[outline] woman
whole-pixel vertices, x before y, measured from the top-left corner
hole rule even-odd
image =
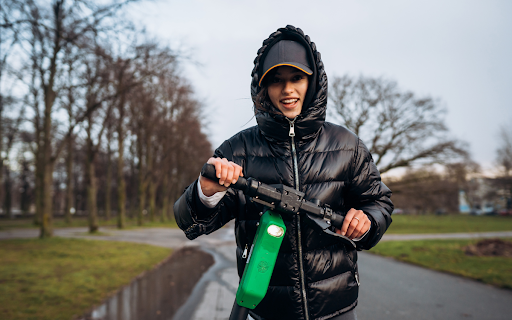
[[[268,184],[284,184],[304,192],[307,199],[318,199],[346,217],[341,230],[323,231],[306,215],[283,216],[287,228],[267,294],[263,300],[250,314],[256,319],[356,319],[354,308],[357,304],[359,280],[357,268],[357,253],[353,245],[355,241],[358,250],[368,249],[376,245],[391,222],[392,204],[390,200],[391,192],[380,180],[380,175],[369,152],[359,138],[343,127],[325,122],[327,98],[327,80],[322,61],[314,43],[299,29],[289,26],[278,30],[265,40],[258,53],[252,73],[251,93],[255,108],[256,126],[242,131],[223,143],[208,162],[215,165],[219,183],[202,177],[187,188],[174,207],[177,222],[189,239],[213,232],[235,218],[238,273],[242,275],[246,260],[244,252],[251,247],[262,206],[247,199],[243,194],[227,187],[241,176],[251,177]]]

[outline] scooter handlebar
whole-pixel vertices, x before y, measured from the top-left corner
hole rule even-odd
[[[219,180],[216,175],[216,170],[214,164],[205,163],[202,168],[201,173],[202,176],[211,180],[219,182]],[[246,179],[243,177],[239,177],[236,183],[231,185],[230,187],[241,190],[245,193],[251,188],[250,183],[251,179]],[[329,215],[331,225],[338,229],[341,229],[344,220],[344,216],[333,212]],[[308,213],[317,216],[324,216],[325,208],[322,208],[315,204],[315,205],[307,207],[302,207],[303,210]],[[253,179],[252,182],[256,182]],[[272,190],[276,190],[273,187]]]
[[[341,230],[343,224],[344,218],[345,217],[339,214],[333,214],[331,220],[331,225],[335,227],[336,228]]]

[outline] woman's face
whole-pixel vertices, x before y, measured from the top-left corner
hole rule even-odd
[[[293,67],[287,66],[282,66],[277,68],[275,74],[269,80],[267,89],[269,97],[274,106],[280,110],[286,117],[292,119],[301,113],[302,108],[308,87],[308,78],[307,74]]]

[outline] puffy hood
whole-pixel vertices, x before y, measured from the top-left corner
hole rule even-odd
[[[308,58],[314,72],[310,77],[308,91],[306,95],[301,114],[295,119],[295,128],[296,138],[301,139],[307,139],[315,136],[318,131],[325,121],[327,98],[327,78],[321,58],[320,54],[316,49],[316,45],[310,40],[309,36],[305,35],[301,29],[289,25],[284,28],[279,29],[268,37],[263,43],[254,62],[254,67],[251,74],[252,78],[251,85],[251,94],[253,102],[256,103],[256,98],[261,89],[259,85],[259,80],[263,73],[263,62],[270,48],[276,43],[281,40],[293,40],[302,44],[308,53]],[[289,139],[289,131],[290,125],[287,119],[284,115],[271,113],[258,110],[255,116],[260,129],[267,139],[271,140],[284,141]],[[263,102],[265,110],[270,110],[274,107],[267,101]]]

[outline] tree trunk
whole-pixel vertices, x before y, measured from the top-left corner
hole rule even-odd
[[[137,222],[140,227],[143,224],[144,214],[146,203],[145,205],[146,199],[146,183],[145,170],[144,165],[142,160],[144,155],[143,151],[142,140],[142,136],[141,129],[137,137],[137,142],[138,166],[138,183],[139,181],[138,189],[139,209],[137,215]],[[146,147],[149,149],[149,146]]]
[[[169,219],[168,207],[169,203],[169,179],[168,174],[164,174],[162,185],[162,204],[161,221],[163,222],[168,219]]]
[[[41,157],[41,152],[37,150],[35,156],[36,160],[35,171],[35,186],[34,190],[35,204],[35,209],[34,224],[40,226],[42,225],[42,220],[44,204],[43,197],[44,197],[43,193],[44,177],[43,169],[42,165],[43,165]]]
[[[12,200],[11,191],[12,193],[11,187],[11,183],[10,170],[9,166],[4,166],[5,171],[4,184],[5,188],[4,193],[4,210],[5,216],[11,218],[9,219],[13,219],[15,218],[12,211]]]
[[[139,209],[137,213],[137,222],[139,226],[142,226],[143,224],[145,206],[146,194],[146,190],[143,171],[142,168],[142,163],[139,162],[139,180],[138,193],[139,205]]]
[[[51,85],[46,86],[44,91],[45,101],[45,105],[43,129],[43,137],[41,154],[42,166],[42,179],[43,183],[40,187],[42,188],[42,219],[40,237],[42,238],[51,237],[53,234],[53,214],[52,210],[53,208],[52,204],[53,188],[53,166],[51,141],[52,117],[51,119],[52,108],[55,98],[55,93],[53,90],[53,79],[50,80]],[[52,70],[51,76],[55,74],[55,70]],[[56,68],[53,64],[52,68]]]
[[[98,231],[98,225],[97,202],[97,183],[95,175],[94,155],[88,155],[87,158],[87,203],[89,227],[89,232],[93,233]]]
[[[94,149],[94,145],[92,139],[92,134],[91,130],[92,124],[92,114],[90,114],[88,118],[87,135],[87,141],[86,170],[86,179],[87,206],[89,226],[89,232],[94,233],[98,231],[98,224],[97,201],[97,185],[95,173],[95,157],[96,153]]]
[[[67,174],[66,181],[66,190],[65,213],[65,221],[67,225],[70,225],[72,219],[71,210],[73,203],[73,178],[72,180],[73,174],[73,144],[74,140],[72,136],[68,140],[67,147],[66,170]]]
[[[149,207],[150,219],[153,223],[155,221],[156,211],[156,183],[155,183],[152,178],[149,183],[149,196],[148,194],[149,200]]]
[[[26,215],[29,213],[30,205],[30,195],[29,197],[30,191],[29,174],[30,170],[29,168],[28,161],[24,158],[23,157],[22,164],[21,181],[22,185],[20,197],[20,208],[23,214]]]
[[[124,228],[125,224],[126,206],[126,188],[124,176],[124,134],[123,130],[124,114],[124,110],[125,94],[121,94],[121,100],[119,104],[119,119],[117,131],[118,131],[118,161],[117,184],[118,197],[117,224],[118,228],[120,229]]]
[[[3,95],[0,91],[0,152],[4,150],[3,142],[4,138],[4,129],[3,122],[4,124],[3,113],[4,108],[3,101]],[[0,182],[2,181],[3,177],[4,160],[0,153]],[[0,83],[1,85],[3,66],[1,66],[0,73]],[[2,195],[2,190],[0,190],[0,199],[3,197],[1,196],[6,194],[4,192]]]
[[[107,158],[106,179],[106,184],[105,205],[105,218],[106,220],[110,220],[111,216],[111,188],[112,172],[111,157],[110,138],[109,136],[107,143]]]
[[[42,210],[40,236],[42,238],[47,238],[53,236],[53,207],[52,203],[53,189],[53,164],[49,161],[44,164],[43,182],[40,187],[42,206]]]

